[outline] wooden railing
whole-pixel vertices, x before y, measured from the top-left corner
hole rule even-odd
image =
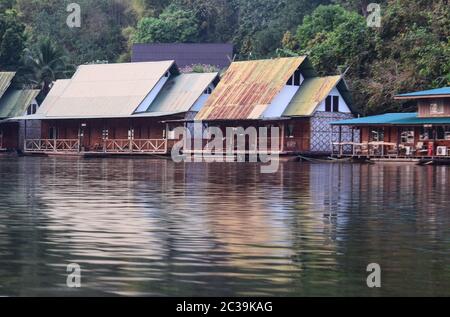
[[[147,139],[139,140],[117,139],[112,139],[110,140],[105,140],[89,149],[85,150],[88,152],[105,153],[139,153],[162,154],[166,154],[168,150],[167,140],[163,139]],[[79,140],[71,139],[38,139],[36,140],[25,140],[25,152],[47,153],[52,152],[81,152]]]
[[[162,154],[166,154],[168,149],[167,140],[163,139],[135,139],[131,140],[125,139],[113,139],[109,140],[105,140],[103,148],[101,151],[108,153],[110,152],[117,153],[143,153]]]
[[[25,152],[79,152],[79,140],[75,139],[37,139],[35,140],[25,140],[25,146],[24,148]]]
[[[344,156],[363,157],[386,158],[384,157],[412,158],[435,157],[450,157],[450,147],[446,146],[433,145],[431,149],[424,145],[424,142],[420,142],[415,146],[412,144],[399,144],[380,141],[382,142],[356,143],[352,142],[332,143],[332,151],[331,156],[344,157]],[[443,153],[437,152],[438,148],[443,148]]]
[[[147,153],[147,152],[164,154],[167,153],[168,147],[167,140],[163,139],[144,139],[142,140],[132,140],[132,151],[135,152]]]

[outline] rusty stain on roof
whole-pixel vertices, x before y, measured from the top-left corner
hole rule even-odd
[[[213,92],[203,108],[194,119],[199,120],[244,120],[259,119],[273,100],[281,91],[289,79],[306,59],[306,55],[301,57],[283,58],[264,60],[248,61],[236,62],[232,63],[217,87]]]

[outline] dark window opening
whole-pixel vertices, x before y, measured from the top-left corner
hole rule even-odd
[[[55,127],[51,127],[49,130],[49,139],[54,140],[52,139],[57,139],[57,128]]]
[[[289,124],[287,127],[287,137],[289,138],[293,138],[294,136],[294,126],[293,124]]]
[[[300,86],[301,82],[301,74],[299,70],[297,70],[294,74],[294,85],[296,86]]]
[[[292,77],[290,77],[287,83],[287,85],[292,86],[300,86],[302,81],[302,76],[300,70],[296,70]]]
[[[333,96],[333,112],[339,112],[339,96]]]
[[[332,110],[332,100],[331,96],[329,96],[326,98],[325,107],[325,111],[327,112],[331,112]]]

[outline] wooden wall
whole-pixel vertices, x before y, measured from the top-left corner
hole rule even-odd
[[[419,117],[450,117],[450,98],[441,98],[437,99],[427,99],[419,100],[418,103],[418,107]],[[444,108],[444,112],[441,114],[431,114],[430,111],[430,104],[433,103],[440,103],[442,104]]]
[[[46,120],[42,121],[41,139],[50,139],[50,129],[53,127],[57,129],[57,139],[79,139],[79,132],[81,128],[83,132],[82,145],[87,150],[101,146],[103,139],[103,129],[108,130],[108,139],[118,139],[127,140],[129,136],[129,128],[134,129],[134,139],[162,139],[164,135],[165,124],[158,122],[162,119],[144,118],[138,118],[134,119],[99,119],[77,120]],[[85,125],[83,128],[81,124]]]
[[[0,124],[0,130],[2,133],[1,148],[4,149],[14,150],[18,148],[18,142],[19,124],[14,122],[15,123],[11,122],[12,123],[6,123]]]
[[[285,126],[285,151],[292,152],[310,152],[311,136],[311,125],[310,118],[297,118],[299,119],[294,119],[284,122]],[[287,128],[291,123],[294,128],[292,137],[288,137],[288,132]]]

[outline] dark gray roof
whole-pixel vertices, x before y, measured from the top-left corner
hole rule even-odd
[[[171,43],[167,44],[161,43],[156,44],[134,44],[132,52],[132,62],[164,61],[165,60],[175,60],[177,65],[181,68],[197,64],[203,64],[216,66],[220,68],[224,68],[229,66],[233,57],[233,44],[218,43],[196,43],[192,44],[182,43]]]

